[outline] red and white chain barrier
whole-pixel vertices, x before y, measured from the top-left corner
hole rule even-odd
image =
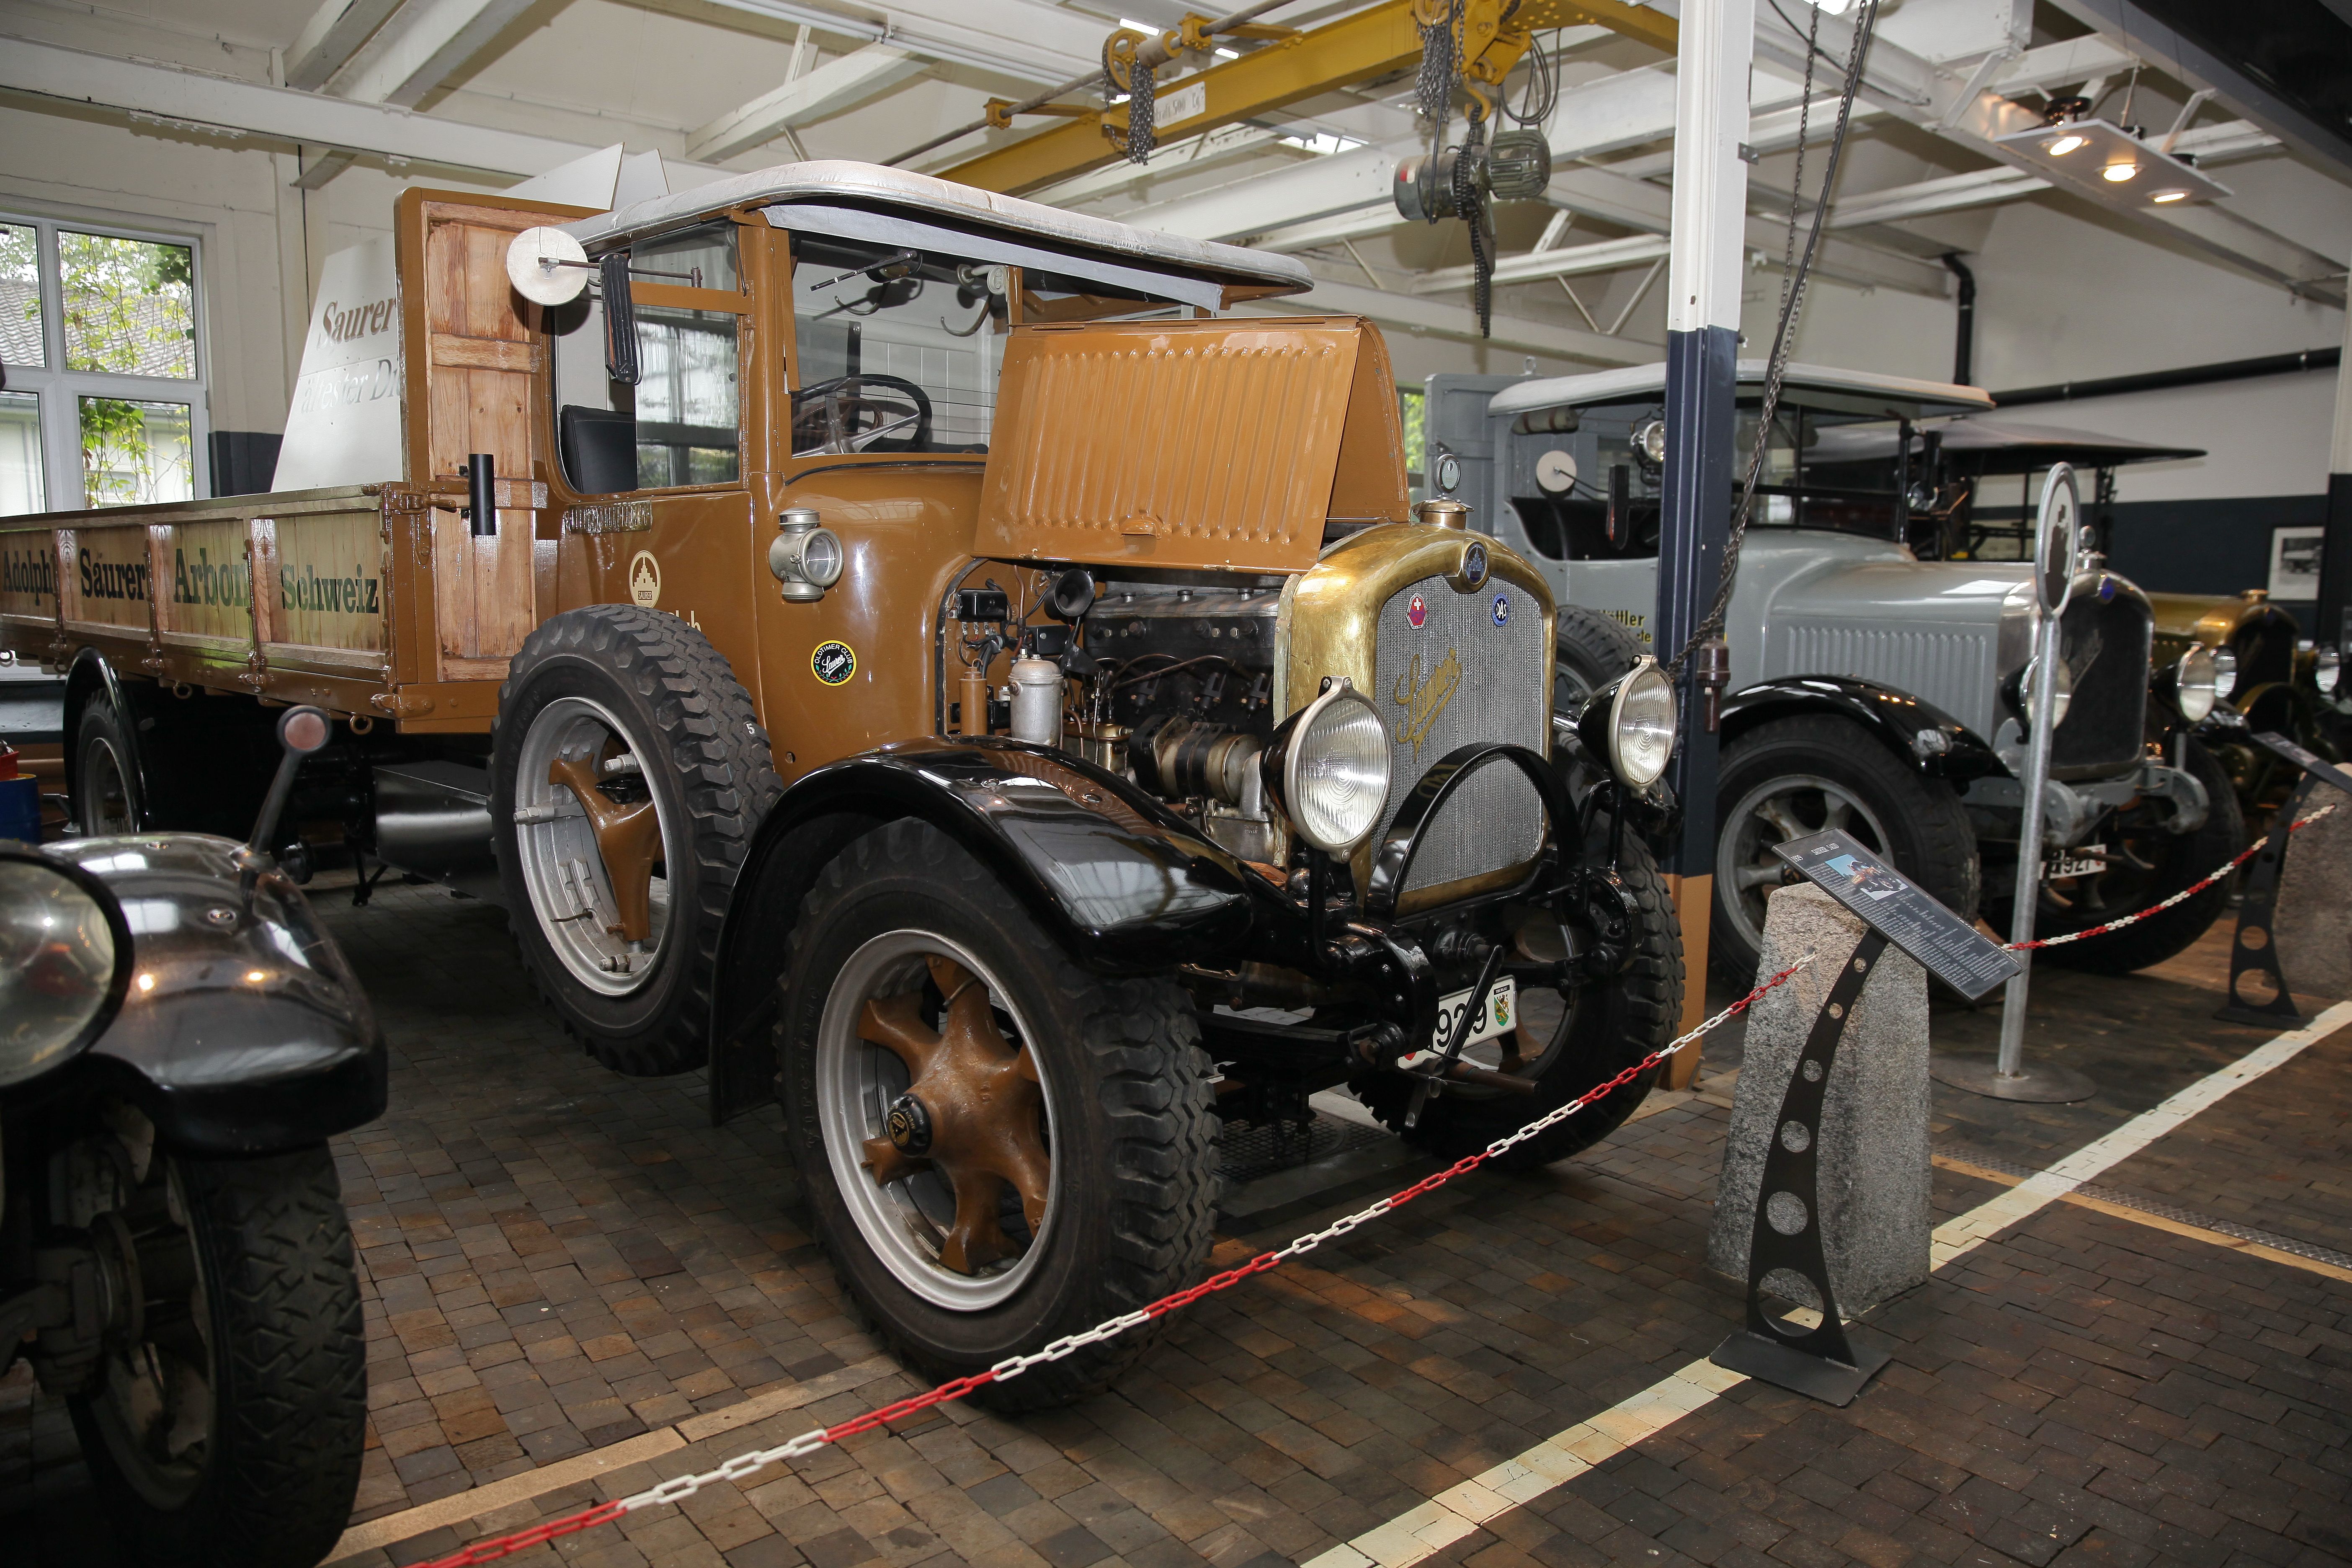
[[[1542,1132],[1643,1074],[1678,1049],[1738,1016],[1811,963],[1810,952],[1764,981],[1734,1004],[1593,1089],[1440,1172],[1307,1236],[1139,1309],[1052,1342],[1035,1352],[1006,1359],[981,1373],[961,1377],[833,1426],[813,1430],[773,1448],[746,1452],[706,1472],[673,1478],[644,1491],[503,1536],[488,1539],[417,1568],[470,1568],[652,1506],[679,1502],[715,1482],[741,1480],[767,1467],[807,1456],[825,1446],[955,1400],[1128,1331],[1313,1250],[1463,1175]]]
[[[739,1482],[771,1466],[807,1456],[828,1445],[959,1399],[989,1384],[1001,1383],[1119,1335],[1297,1258],[1471,1172],[1521,1142],[1530,1140],[1639,1077],[1684,1047],[1744,1012],[1813,962],[1810,952],[1766,979],[1740,999],[1600,1085],[1452,1165],[1330,1225],[1148,1305],[989,1368],[873,1410],[836,1426],[809,1431],[778,1447],[740,1454],[710,1470],[673,1478],[646,1490],[502,1536],[489,1538],[416,1568],[471,1568],[656,1505],[677,1503],[717,1482]],[[2150,908],[2082,931],[2010,946],[2027,950],[2050,947],[2122,929],[2177,905],[2218,882],[2258,852],[2269,841],[2266,835],[2215,872]],[[2295,831],[2336,809],[2332,804],[2290,825]]]
[[[2259,852],[2270,841],[2267,834],[2208,876],[2147,909],[2080,931],[2022,942],[2003,944],[2009,951],[2028,951],[2057,946],[2124,929],[2178,905],[2219,882]],[[2297,831],[2337,809],[2332,803],[2290,824],[2289,832]]]

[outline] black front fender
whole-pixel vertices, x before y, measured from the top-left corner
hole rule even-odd
[[[46,850],[102,881],[120,905],[132,945],[132,972],[121,1008],[104,1031],[67,1070],[95,1073],[146,1113],[167,1146],[205,1158],[257,1156],[308,1147],[381,1116],[388,1096],[385,1045],[363,990],[297,888],[279,872],[249,868],[236,842],[191,833],[76,839]]]
[[[1807,676],[1781,678],[1750,686],[1725,699],[1719,732],[1726,745],[1761,721],[1801,712],[1827,712],[1852,720],[1921,773],[1958,783],[2004,770],[1990,746],[1965,725],[1935,706],[1890,687],[1853,677]],[[1940,742],[1921,741],[1929,732],[1940,737]]]
[[[820,869],[851,839],[891,821],[915,816],[937,827],[977,858],[1076,962],[1104,973],[1153,973],[1228,953],[1248,935],[1261,902],[1272,903],[1272,887],[1168,808],[1125,780],[1058,752],[1004,739],[915,741],[836,763],[809,774],[786,791],[764,820],[747,853],[722,931],[712,1019],[712,1114],[717,1121],[769,1098],[772,1072],[768,1044],[786,944],[799,909]]]

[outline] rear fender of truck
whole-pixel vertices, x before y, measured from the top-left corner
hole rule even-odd
[[[948,835],[988,868],[1012,899],[1079,963],[1105,973],[1154,973],[1229,953],[1250,931],[1261,900],[1271,908],[1276,893],[1263,879],[1127,781],[1060,752],[1005,739],[914,742],[848,759],[809,774],[785,792],[762,824],[743,861],[721,936],[713,1007],[710,1102],[714,1122],[772,1099],[776,1067],[772,1039],[787,947],[803,903],[824,868],[850,841],[892,821],[917,817]]]
[[[62,728],[66,783],[69,799],[80,798],[79,733],[83,712],[94,702],[111,709],[131,754],[122,760],[130,773],[142,828],[151,826],[149,804],[153,799],[137,716],[111,664],[96,647],[83,647],[70,663],[63,703]]]
[[[1721,742],[1727,746],[1763,721],[1801,713],[1829,713],[1853,721],[1920,773],[1958,784],[2002,770],[1996,755],[1982,739],[1942,710],[1889,687],[1851,677],[1806,676],[1780,678],[1746,688],[1724,700],[1720,727]]]

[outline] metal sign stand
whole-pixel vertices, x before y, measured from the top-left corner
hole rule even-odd
[[[2063,462],[2051,468],[2040,504],[2035,574],[2039,610],[2023,795],[2011,936],[2013,945],[2033,939],[2042,866],[2043,805],[2056,721],[2057,673],[2062,663],[2062,617],[2072,590],[2079,500],[2072,469]],[[2031,950],[2019,947],[2020,972],[2007,983],[1998,1058],[1932,1057],[1931,1075],[1939,1082],[1988,1097],[2029,1103],[2070,1103],[2095,1095],[2097,1086],[2081,1072],[2051,1064],[2026,1067],[2021,1055],[2031,976]]]
[[[2307,801],[2318,784],[2325,783],[2352,795],[2352,775],[2273,731],[2254,734],[2254,741],[2302,770],[2302,776],[2275,817],[2266,842],[2243,877],[2240,918],[2232,944],[2227,1004],[2214,1015],[2221,1020],[2261,1026],[2303,1026],[2311,1021],[2297,1006],[2279,961],[2275,938],[2275,903],[2293,825],[2303,817]],[[2241,978],[2251,972],[2266,975],[2273,994],[2268,1002],[2249,1001],[2241,991]]]
[[[1885,933],[1869,930],[1833,983],[1792,1073],[1763,1170],[1749,1250],[1745,1328],[1724,1339],[1709,1358],[1716,1364],[1838,1406],[1848,1405],[1874,1373],[1890,1360],[1887,1352],[1849,1340],[1832,1289],[1822,1237],[1816,1167],[1822,1113],[1835,1053],[1852,1008],[1870,972],[1888,944]],[[1767,1278],[1778,1271],[1794,1272],[1811,1285],[1819,1301],[1820,1322],[1808,1331],[1767,1313],[1762,1301]]]
[[[2289,834],[2285,826],[2298,819],[2317,782],[2308,773],[2302,777],[2278,813],[2269,841],[2252,861],[2242,884],[2241,911],[2232,943],[2227,1002],[2213,1016],[2222,1020],[2252,1025],[2300,1028],[2312,1021],[2297,1006],[2280,963],[2275,938],[2274,909]],[[2242,978],[2252,972],[2266,975],[2273,994],[2269,1002],[2250,1001],[2241,990]]]

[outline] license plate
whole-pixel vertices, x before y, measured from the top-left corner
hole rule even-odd
[[[2045,881],[2098,874],[2105,868],[2104,843],[2080,847],[2051,858],[2045,861],[2043,875]]]
[[[1510,975],[1500,975],[1489,992],[1486,1008],[1475,1022],[1464,1047],[1509,1033],[1517,1024],[1516,981]],[[1428,1049],[1412,1053],[1401,1064],[1409,1068],[1440,1058],[1450,1034],[1473,999],[1473,990],[1465,989],[1444,997],[1441,1003],[1438,1023]]]

